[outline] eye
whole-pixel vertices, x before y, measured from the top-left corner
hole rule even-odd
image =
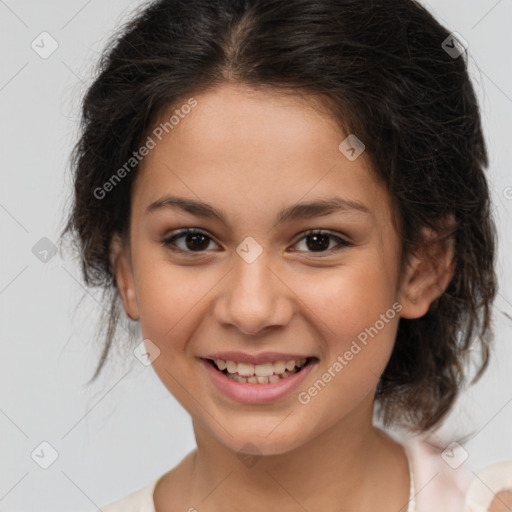
[[[195,228],[186,228],[163,240],[162,244],[172,250],[178,252],[186,253],[195,252],[204,252],[213,240],[207,233]],[[342,238],[331,233],[320,230],[311,230],[304,233],[304,236],[294,245],[298,245],[303,240],[308,240],[305,244],[306,249],[310,250],[306,252],[330,252],[346,247],[352,246],[353,244]],[[182,239],[183,244],[181,246],[175,242]],[[330,246],[333,241],[337,242],[334,247]]]
[[[312,230],[305,232],[304,236],[297,242],[296,246],[303,240],[308,240],[310,241],[305,243],[305,247],[313,252],[331,252],[334,250],[338,250],[344,247],[352,246],[353,244],[344,239],[329,232],[318,230]],[[336,241],[337,243],[334,247],[330,247],[331,241]]]
[[[209,245],[208,241],[214,241],[207,234],[200,230],[193,228],[186,228],[167,238],[161,243],[165,246],[167,246],[172,250],[178,252],[200,252],[205,250]],[[175,242],[178,240],[184,238],[184,247],[179,247]]]

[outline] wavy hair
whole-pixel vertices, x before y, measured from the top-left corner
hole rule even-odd
[[[391,195],[402,242],[401,269],[405,268],[423,226],[439,232],[447,215],[456,221],[448,235],[454,240],[456,268],[450,284],[421,319],[400,319],[393,353],[377,387],[376,402],[384,424],[404,424],[411,430],[428,430],[446,417],[467,377],[470,351],[481,349],[474,383],[487,367],[492,336],[490,317],[496,291],[495,262],[495,226],[491,215],[488,185],[484,171],[488,164],[477,99],[469,77],[466,52],[458,56],[446,52],[446,40],[454,48],[450,32],[415,0],[160,0],[143,5],[113,37],[101,57],[94,80],[83,98],[80,134],[71,158],[74,186],[73,204],[62,235],[70,235],[78,248],[85,284],[103,289],[110,304],[103,351],[92,380],[99,376],[121,320],[118,292],[109,255],[110,242],[114,233],[127,234],[132,184],[137,174],[137,167],[100,201],[94,194],[139,147],[163,111],[186,98],[232,81],[257,89],[269,88],[321,97],[344,133],[354,133],[364,142],[375,173]]]

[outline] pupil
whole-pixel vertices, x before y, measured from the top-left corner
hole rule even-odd
[[[195,233],[192,234],[188,234],[186,237],[187,247],[192,250],[194,250],[194,244],[196,243],[198,238],[202,238],[203,240],[203,244],[196,245],[195,248],[196,250],[200,250],[205,249],[208,245],[206,238],[208,238],[204,235]],[[192,244],[192,248],[189,244],[189,243],[192,239],[193,240]]]
[[[323,239],[324,243],[315,246],[314,244],[307,243],[308,249],[314,250],[319,248],[322,249],[327,249],[329,245],[329,237],[326,235],[318,234],[320,235],[316,234],[314,235],[310,235],[306,238],[309,240],[314,239],[312,240],[318,241],[318,238]]]

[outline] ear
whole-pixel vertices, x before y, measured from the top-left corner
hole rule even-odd
[[[131,264],[131,255],[126,243],[121,238],[118,234],[114,234],[110,246],[110,257],[115,279],[116,286],[121,297],[126,314],[133,320],[139,319],[139,314],[135,291],[134,280]]]
[[[454,225],[453,218],[449,217],[448,224],[444,223],[442,230],[443,236],[429,228],[424,227],[421,232],[421,237],[416,249],[410,257],[401,282],[399,293],[399,300],[402,305],[400,316],[404,318],[415,319],[425,315],[434,301],[441,296],[449,284],[453,276],[456,264],[454,260],[454,239],[448,235]]]

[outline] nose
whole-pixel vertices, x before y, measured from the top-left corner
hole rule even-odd
[[[236,256],[231,270],[223,281],[224,289],[215,306],[215,315],[218,322],[225,327],[234,325],[241,333],[255,335],[267,330],[272,327],[282,327],[289,323],[294,313],[294,293],[271,266],[265,250],[255,261],[249,263],[240,257]]]

